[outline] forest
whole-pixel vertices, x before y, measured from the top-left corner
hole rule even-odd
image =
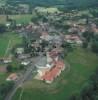
[[[7,0],[7,3],[10,4],[14,5],[21,4],[27,4],[31,5],[35,7],[36,6],[54,6],[68,8],[80,8],[81,7],[82,8],[93,7],[97,6],[98,2],[97,0]]]

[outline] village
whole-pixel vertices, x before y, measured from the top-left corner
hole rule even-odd
[[[55,78],[60,75],[63,70],[66,70],[66,65],[64,61],[64,56],[66,55],[64,51],[67,49],[67,44],[72,46],[74,47],[78,46],[82,47],[83,45],[84,38],[82,35],[83,32],[90,31],[88,29],[93,32],[97,34],[98,29],[95,23],[90,23],[92,22],[87,23],[87,21],[81,22],[83,23],[78,23],[74,21],[70,21],[66,24],[70,27],[67,31],[67,34],[66,34],[62,31],[58,30],[58,32],[54,27],[49,26],[49,23],[45,23],[41,22],[38,24],[31,23],[24,27],[21,26],[21,24],[17,25],[17,30],[16,30],[21,37],[25,38],[25,42],[26,41],[24,48],[23,46],[20,46],[18,47],[14,50],[16,59],[18,59],[19,63],[24,66],[28,66],[29,67],[31,65],[33,57],[38,57],[38,61],[37,62],[34,66],[34,72],[36,71],[37,73],[34,79],[42,80],[46,82],[47,83],[52,83]],[[7,58],[2,58],[0,59],[0,63],[4,63],[5,65],[10,63],[13,62],[13,57],[11,56]],[[13,73],[5,80],[10,81],[17,81],[19,77],[18,74],[14,73]],[[0,70],[5,72],[7,71],[5,67],[0,67]],[[9,25],[11,24],[7,24],[7,27],[11,26]]]
[[[14,82],[15,86],[14,88],[16,89],[16,87],[18,88],[24,84],[30,82],[28,81],[36,80],[40,83],[42,84],[49,85],[56,83],[57,80],[62,77],[62,75],[72,68],[71,62],[70,62],[65,58],[69,55],[74,51],[78,49],[88,50],[92,50],[92,46],[93,40],[94,39],[90,37],[97,37],[98,31],[97,19],[92,17],[90,13],[88,14],[90,15],[85,15],[85,12],[79,11],[79,12],[75,10],[69,13],[64,13],[59,11],[55,8],[49,8],[45,9],[43,8],[37,7],[33,10],[35,11],[32,13],[36,15],[32,17],[31,21],[26,24],[20,23],[13,23],[15,35],[22,39],[21,40],[21,44],[16,45],[9,47],[11,41],[9,41],[9,45],[8,45],[4,56],[0,58],[0,72],[3,73],[7,73],[6,80],[4,81],[10,82]],[[14,21],[13,18],[10,22],[9,20],[5,25],[8,31],[10,31],[12,27],[12,22]],[[11,19],[11,17],[7,15],[7,19]],[[52,9],[52,13],[51,10],[51,9]],[[85,17],[82,16],[87,16]]]

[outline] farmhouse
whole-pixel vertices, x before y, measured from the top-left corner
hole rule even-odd
[[[10,74],[6,80],[9,81],[16,81],[18,79],[18,75],[15,73],[11,73],[13,74]]]
[[[21,54],[24,53],[24,48],[17,48],[16,51],[17,54]]]

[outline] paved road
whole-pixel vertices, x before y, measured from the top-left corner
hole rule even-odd
[[[22,76],[22,77],[19,78],[19,79],[15,84],[13,88],[7,95],[5,99],[6,100],[12,100],[12,98],[19,87],[23,85],[22,84],[26,81],[28,81],[28,79],[32,74],[33,69],[34,71],[34,66],[37,62],[39,58],[38,56],[36,59],[35,57],[32,61],[32,62],[26,71]]]

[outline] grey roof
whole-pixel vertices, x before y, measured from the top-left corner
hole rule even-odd
[[[38,63],[34,65],[38,68],[39,66],[39,68],[42,67],[46,67],[47,62],[47,58],[45,57],[41,57],[38,61]]]

